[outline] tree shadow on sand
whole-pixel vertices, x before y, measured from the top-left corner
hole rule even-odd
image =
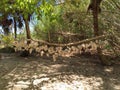
[[[112,66],[102,66],[97,58],[92,58],[78,57],[60,58],[55,62],[53,62],[51,58],[32,57],[24,58],[16,56],[13,55],[11,59],[5,59],[1,61],[0,60],[1,65],[3,63],[10,68],[11,66],[15,66],[9,70],[3,75],[2,76],[0,80],[2,80],[6,80],[3,82],[1,81],[1,83],[0,85],[2,90],[35,90],[33,89],[38,90],[119,90],[120,88],[120,67],[120,63],[115,64]]]

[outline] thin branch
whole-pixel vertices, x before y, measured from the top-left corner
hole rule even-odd
[[[66,32],[57,32],[54,34],[60,35],[67,36],[65,35],[70,36],[84,36],[86,35],[76,33]]]
[[[112,1],[116,6],[119,10],[120,8],[120,6],[113,0]]]
[[[114,42],[113,43],[120,51],[120,46]]]
[[[116,11],[104,10],[102,10],[102,12],[107,13],[111,13],[120,14],[120,12]]]

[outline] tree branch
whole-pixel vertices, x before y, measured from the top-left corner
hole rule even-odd
[[[102,39],[103,39],[109,35],[100,35],[102,36],[98,36],[88,39],[86,39],[81,41],[69,43],[65,44],[51,43],[41,40],[38,40],[28,39],[28,41],[40,42],[39,43],[48,45],[53,46],[58,46],[62,47],[69,46],[78,45],[83,43],[87,43],[88,42],[97,40]]]
[[[119,10],[120,8],[120,6],[113,0],[112,1],[116,6]]]

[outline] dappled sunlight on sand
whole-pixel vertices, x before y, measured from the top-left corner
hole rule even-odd
[[[1,83],[0,81],[0,86],[4,83],[6,84],[5,87],[2,88],[0,87],[0,90],[43,90],[120,90],[120,77],[119,79],[120,73],[120,65],[108,66],[103,66],[95,59],[86,58],[82,57],[78,58],[77,57],[67,58],[60,58],[58,61],[54,62],[47,58],[34,57],[23,58],[19,57],[13,57],[13,56],[10,58],[5,58],[5,60],[3,59],[0,63],[1,72],[5,71],[6,70],[5,74],[1,74],[2,77],[0,78],[2,81]]]
[[[35,89],[38,90],[100,90],[102,89],[101,85],[102,87],[103,82],[101,78],[92,77],[88,78],[83,76],[73,75],[64,75],[64,76],[59,75],[53,78],[49,77],[48,79],[48,77],[40,78],[33,79],[32,81],[30,80],[25,80],[14,82],[15,83],[11,82],[11,84],[9,81],[9,84],[7,88],[9,89],[7,90],[20,90],[24,89],[31,90]]]

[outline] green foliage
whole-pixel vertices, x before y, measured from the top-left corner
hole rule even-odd
[[[55,0],[48,0],[46,3],[46,0],[16,0],[12,2],[10,1],[12,0],[2,0],[0,3],[0,11],[4,16],[12,13],[13,17],[18,17],[17,15],[19,14],[23,16],[24,19],[29,21],[28,18],[31,14],[35,13],[37,17],[37,24],[32,34],[35,38],[45,40],[51,42],[64,42],[65,39],[65,43],[77,41],[92,37],[93,37],[93,20],[92,13],[87,13],[87,8],[90,2],[90,0],[65,0],[65,3],[63,4],[59,3],[59,5],[55,5]],[[108,34],[113,36],[112,38],[112,40],[110,36],[109,38],[113,41],[119,46],[120,34],[119,36],[120,30],[119,32],[120,24],[119,26],[120,20],[120,16],[119,9],[120,11],[119,3],[120,5],[120,0],[103,0],[102,4],[101,5],[102,12],[100,13],[98,17],[99,19],[99,30],[100,30],[99,34]],[[12,40],[8,40],[11,38],[8,38],[4,37],[3,42],[4,40],[7,46]],[[83,36],[85,37],[77,37],[76,34],[78,34]],[[107,49],[111,47],[108,46],[110,45],[106,46]],[[41,5],[37,5],[40,1]],[[19,37],[23,37],[25,36],[19,35]],[[18,38],[21,39],[23,38]],[[74,35],[75,33],[75,37]]]
[[[68,33],[82,34],[89,37],[92,36],[92,31],[93,31],[91,27],[92,25],[91,21],[93,20],[86,14],[87,13],[82,11],[85,11],[88,4],[89,3],[88,0],[84,1],[77,1],[79,0],[73,2],[67,2],[64,4],[55,6],[50,3],[46,2],[43,3],[40,7],[40,16],[38,13],[39,19],[38,23],[35,27],[35,30],[34,35],[36,38],[45,40],[50,41],[51,41],[51,40],[47,40],[49,39],[53,39],[52,40],[53,41],[56,41],[55,40],[59,42],[60,40],[60,42],[64,40],[65,38],[63,36],[59,35],[53,35],[55,34],[59,32],[59,33],[63,32],[67,33],[70,32]],[[76,5],[80,4],[79,5],[79,6]],[[88,35],[85,35],[86,34]]]
[[[47,2],[44,2],[40,7],[40,14],[39,18],[38,23],[35,27],[35,29],[34,36],[39,39],[48,40],[48,42],[51,37],[49,37],[50,34],[56,32],[58,30],[60,19],[61,21],[62,8],[59,6],[55,6]]]
[[[5,47],[11,47],[14,41],[14,39],[12,35],[4,36],[6,35],[1,35],[2,40],[1,40]]]

